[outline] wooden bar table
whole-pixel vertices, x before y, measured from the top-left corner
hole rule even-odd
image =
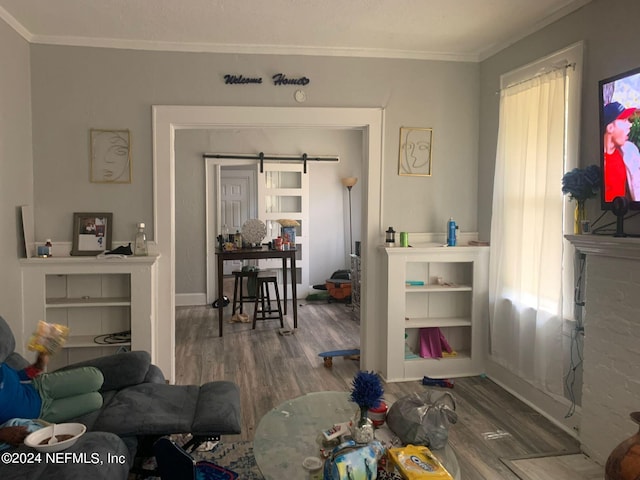
[[[217,266],[218,308],[219,330],[219,336],[223,337],[223,314],[224,306],[222,301],[223,295],[223,267],[224,261],[229,260],[261,259],[278,258],[282,259],[283,282],[284,290],[283,294],[284,302],[284,315],[287,315],[287,258],[289,263],[292,291],[293,315],[294,330],[297,328],[297,284],[296,261],[296,249],[282,250],[275,250],[269,249],[266,245],[260,248],[250,248],[224,251],[216,248]]]

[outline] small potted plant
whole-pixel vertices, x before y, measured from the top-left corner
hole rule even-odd
[[[562,192],[569,195],[570,200],[575,200],[576,204],[574,216],[574,233],[578,234],[582,232],[581,224],[586,218],[585,203],[587,199],[596,197],[600,187],[602,176],[600,167],[596,165],[591,165],[582,169],[577,167],[563,175],[562,182]]]
[[[384,392],[381,381],[378,375],[374,372],[359,371],[355,376],[352,382],[352,391],[350,396],[350,400],[357,404],[359,409],[353,422],[352,433],[354,440],[358,443],[367,443],[373,440],[374,437],[373,424],[368,417],[368,410],[371,408],[376,408],[380,406]]]

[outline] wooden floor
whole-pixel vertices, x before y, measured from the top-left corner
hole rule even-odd
[[[299,307],[299,327],[294,335],[283,336],[278,334],[279,324],[277,320],[259,322],[255,330],[251,330],[251,323],[229,323],[230,306],[226,310],[223,338],[218,337],[217,311],[210,307],[178,307],[176,314],[176,384],[197,384],[220,379],[234,381],[240,387],[242,400],[242,434],[224,440],[252,440],[257,425],[264,414],[286,400],[314,391],[335,390],[347,391],[359,365],[356,360],[334,359],[332,369],[325,368],[317,354],[322,351],[359,347],[359,323],[347,305],[335,303],[301,303]],[[500,458],[520,458],[543,454],[555,455],[565,452],[576,453],[580,448],[575,440],[529,407],[483,376],[456,379],[452,392],[456,398],[459,421],[450,429],[450,443],[456,452],[464,480],[489,479],[519,479]],[[385,399],[391,401],[413,392],[425,389],[418,381],[385,384]],[[292,322],[290,311],[285,320]],[[582,478],[577,472],[575,479]]]

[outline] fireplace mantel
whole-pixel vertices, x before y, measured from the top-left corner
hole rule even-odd
[[[586,264],[584,272],[583,351],[583,375],[581,413],[579,432],[582,451],[603,465],[614,447],[637,431],[637,426],[629,418],[629,413],[638,410],[638,400],[640,396],[640,329],[638,325],[640,270],[640,237],[620,237],[587,234],[565,236],[579,252],[586,255]]]
[[[565,238],[574,245],[579,252],[587,254],[593,254],[602,256],[640,260],[640,238],[636,237],[617,237],[600,235],[586,234],[584,235],[566,235]]]

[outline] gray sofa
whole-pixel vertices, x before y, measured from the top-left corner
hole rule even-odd
[[[87,433],[72,447],[65,452],[85,453],[89,456],[96,453],[103,462],[95,464],[89,462],[45,463],[10,463],[0,462],[0,478],[7,479],[110,479],[127,479],[140,444],[147,444],[160,436],[175,433],[192,433],[195,443],[223,435],[240,433],[240,407],[239,390],[234,383],[225,381],[211,382],[201,386],[193,385],[184,386],[168,385],[160,369],[151,363],[149,353],[137,351],[117,354],[71,365],[66,368],[90,365],[100,369],[105,378],[101,391],[104,400],[102,409],[69,421],[84,423],[87,427]],[[0,361],[16,369],[24,368],[30,363],[15,351],[15,339],[6,321],[0,316]],[[9,454],[33,451],[25,445],[9,450]],[[127,458],[125,463],[108,463],[107,458]]]

